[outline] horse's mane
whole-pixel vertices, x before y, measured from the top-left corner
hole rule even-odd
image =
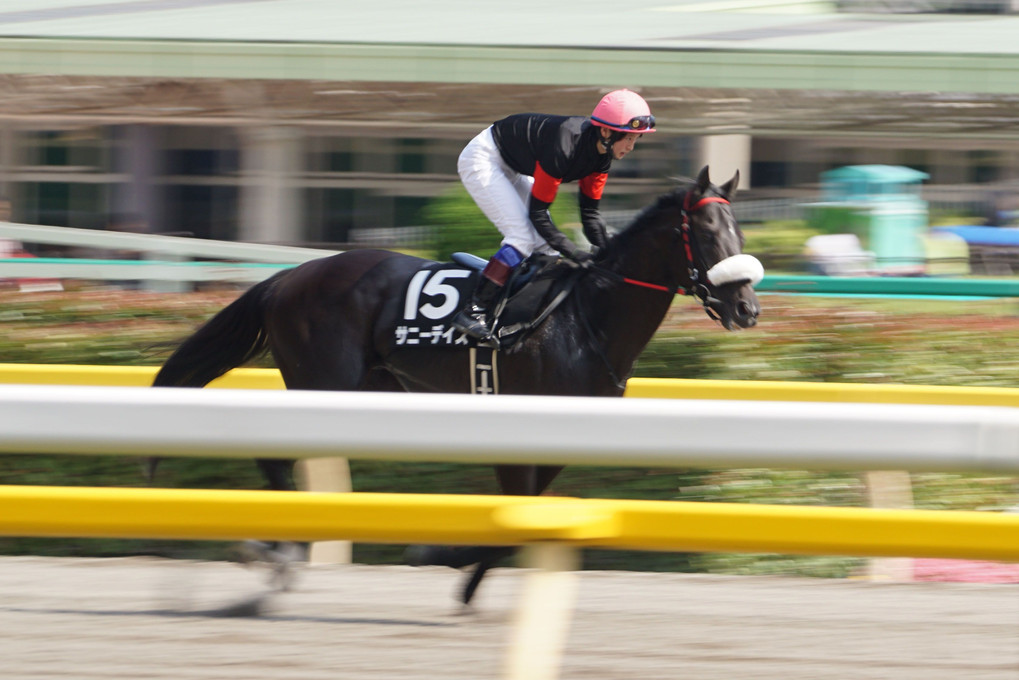
[[[656,224],[655,217],[665,210],[681,206],[686,193],[696,187],[696,180],[683,177],[671,178],[680,185],[671,191],[658,197],[656,201],[643,208],[625,228],[611,236],[606,248],[599,259],[608,259],[613,253],[623,249],[627,243],[649,227]]]

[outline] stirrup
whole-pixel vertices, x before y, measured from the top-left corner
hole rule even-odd
[[[485,310],[472,311],[462,310],[452,319],[451,324],[455,330],[478,340],[489,340],[492,336],[492,332],[488,324]]]

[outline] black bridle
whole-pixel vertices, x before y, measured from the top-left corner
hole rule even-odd
[[[701,280],[702,273],[698,268],[697,262],[703,262],[702,250],[690,224],[690,215],[708,204],[717,203],[731,205],[729,200],[719,196],[704,196],[691,206],[691,191],[684,195],[680,225],[673,233],[682,240],[690,285],[687,289],[679,284],[668,286],[634,279],[595,265],[591,270],[630,285],[668,293],[670,297],[679,294],[697,297],[708,316],[716,321],[721,321],[710,303],[721,303],[712,296],[706,280]],[[595,347],[610,376],[620,389],[624,389],[628,375],[621,380],[611,365],[600,345],[596,342]],[[585,316],[581,313],[580,320],[589,336],[596,337]]]
[[[678,283],[672,286],[663,285],[634,279],[599,267],[594,268],[600,273],[606,274],[629,285],[665,292],[672,296],[679,294],[698,298],[709,317],[716,321],[720,320],[710,303],[720,303],[712,295],[706,279],[702,280],[701,276],[707,273],[699,271],[697,263],[703,261],[703,252],[690,224],[690,216],[706,205],[714,203],[730,205],[730,200],[720,196],[704,196],[691,205],[691,192],[687,192],[684,196],[681,214],[681,222],[676,232],[682,240],[687,263],[688,278],[691,284],[687,289]]]

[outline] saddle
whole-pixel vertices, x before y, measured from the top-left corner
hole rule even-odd
[[[572,268],[567,271],[558,263],[558,257],[533,254],[524,260],[507,283],[502,297],[495,306],[493,321],[495,348],[492,342],[481,342],[455,331],[450,324],[451,319],[470,298],[487,260],[468,253],[453,253],[452,263],[432,263],[417,271],[407,285],[401,307],[404,313],[394,329],[394,342],[397,347],[416,346],[460,348],[479,347],[511,351],[557,307],[568,297],[582,272]]]

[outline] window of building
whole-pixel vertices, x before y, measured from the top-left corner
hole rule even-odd
[[[924,149],[906,149],[901,154],[899,164],[924,173],[931,174],[931,166],[929,158],[929,152]]]
[[[977,184],[997,182],[1000,172],[998,155],[996,151],[988,150],[973,150],[968,152],[968,181]]]
[[[109,167],[110,149],[110,141],[102,130],[94,128],[67,130],[34,130],[26,131],[20,135],[21,161],[23,165],[34,167],[50,167],[95,172],[107,171]]]
[[[399,173],[408,174],[419,174],[427,172],[427,139],[399,139],[396,145],[396,168]]]
[[[306,231],[303,237],[315,245],[325,246],[350,243],[350,232],[354,225],[355,197],[357,192],[351,189],[329,188],[308,188],[306,192],[305,206],[306,214]]]
[[[788,163],[780,161],[752,161],[750,168],[750,182],[751,186],[756,188],[773,187],[785,187],[788,181]]]
[[[353,172],[355,168],[355,159],[350,138],[342,137],[331,137],[309,136],[305,139],[306,150],[305,163],[307,171],[321,173],[346,173]]]
[[[215,186],[178,184],[167,186],[167,206],[168,218],[166,223],[173,226],[173,232],[184,232],[199,238],[208,238],[218,240],[236,240],[238,232],[238,219],[239,189],[235,186]]]
[[[238,173],[239,165],[239,152],[235,149],[186,148],[168,150],[167,157],[169,174],[181,176],[212,176]]]
[[[19,220],[27,223],[53,226],[102,229],[106,226],[111,186],[99,183],[45,182],[22,182],[14,185],[12,193],[15,198],[15,209]]]

